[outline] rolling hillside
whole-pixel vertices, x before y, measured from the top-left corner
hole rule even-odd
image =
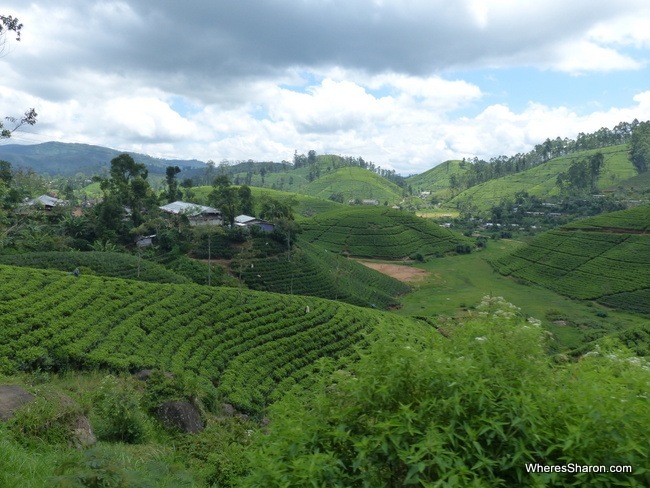
[[[423,173],[411,176],[406,179],[406,183],[411,187],[416,194],[422,191],[430,191],[432,196],[446,199],[451,198],[451,178],[455,175],[462,175],[465,171],[462,165],[471,163],[464,163],[458,160],[446,161]]]
[[[505,198],[513,200],[516,193],[525,191],[532,195],[540,197],[554,196],[559,194],[559,189],[556,182],[559,174],[567,171],[572,164],[594,154],[599,151],[603,153],[604,161],[597,184],[600,189],[606,188],[635,176],[637,173],[629,159],[629,148],[626,144],[595,150],[579,152],[566,156],[555,158],[525,171],[486,182],[470,188],[464,191],[451,200],[451,205],[464,205],[470,203],[479,210],[485,211],[498,204]]]
[[[377,200],[381,203],[387,202],[392,205],[401,199],[402,191],[397,185],[371,171],[356,167],[347,167],[338,169],[332,173],[324,175],[301,188],[298,192],[326,199],[332,194],[341,193],[346,204],[349,200],[361,199],[372,199]]]
[[[422,256],[440,255],[453,250],[462,239],[451,232],[431,222],[408,213],[384,207],[352,207],[341,211],[324,213],[302,223],[304,231],[301,238],[336,253],[346,253],[352,256],[388,259],[403,259],[419,252]]]
[[[650,207],[645,206],[603,215],[575,222],[560,229],[547,232],[539,236],[528,245],[494,262],[494,267],[501,273],[544,286],[569,297],[579,299],[594,300],[611,307],[650,315]]]
[[[203,162],[195,160],[163,159],[126,151],[121,151],[95,145],[53,142],[31,145],[9,144],[0,146],[0,159],[11,162],[13,166],[33,169],[36,173],[47,173],[51,175],[71,176],[81,172],[87,175],[99,174],[103,168],[108,169],[112,159],[126,152],[134,157],[136,162],[145,164],[152,171],[164,174],[166,167],[171,165],[183,168],[200,167],[204,166]]]
[[[89,274],[159,283],[165,283],[188,284],[193,282],[189,279],[174,272],[161,265],[144,260],[138,262],[138,258],[129,254],[114,252],[38,252],[8,255],[0,255],[0,264],[15,266],[57,270],[71,272],[78,267],[83,275]]]
[[[317,214],[343,208],[347,206],[334,201],[306,195],[251,186],[250,188],[254,199],[258,200],[266,196],[279,200],[295,199],[297,204],[294,210],[297,218],[307,218]],[[194,193],[196,203],[207,204],[208,196],[213,188],[209,186],[202,186],[191,189]]]
[[[312,297],[301,297],[223,288],[217,289],[193,285],[164,285],[92,276],[72,277],[65,273],[0,265],[0,368],[0,372],[10,373],[16,370],[107,368],[120,371],[133,371],[146,367],[159,367],[169,371],[188,371],[213,382],[224,399],[243,411],[258,414],[268,403],[297,382],[305,379],[318,359],[326,356],[339,360],[355,355],[355,347],[364,343],[376,326],[408,328],[412,322],[402,317]]]
[[[356,305],[377,308],[387,308],[396,306],[400,303],[395,297],[410,291],[409,286],[395,279],[355,262],[316,246],[303,242],[293,252],[289,262],[285,253],[265,258],[259,258],[240,263],[235,259],[231,265],[237,274],[241,271],[243,280],[252,289],[263,291],[314,296],[342,301]]]

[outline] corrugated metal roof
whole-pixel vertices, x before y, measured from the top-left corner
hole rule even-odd
[[[53,207],[58,205],[62,205],[67,203],[67,201],[63,200],[45,194],[38,197],[27,202],[28,205],[33,205],[39,203],[45,206],[51,206]]]
[[[259,220],[255,217],[250,216],[243,214],[238,216],[234,218],[235,223],[239,223],[244,224],[251,221],[255,220]]]
[[[177,201],[163,206],[159,207],[163,211],[175,214],[183,214],[191,216],[194,216],[202,214],[213,214],[215,213],[220,214],[221,212],[217,209],[197,204],[179,201]]]

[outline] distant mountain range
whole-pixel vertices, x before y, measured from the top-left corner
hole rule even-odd
[[[16,168],[29,168],[38,173],[47,173],[51,175],[71,176],[77,173],[83,173],[87,175],[101,174],[102,170],[110,168],[110,161],[117,156],[125,153],[129,154],[139,163],[144,163],[152,173],[164,173],[166,166],[178,166],[183,169],[205,167],[205,162],[194,160],[164,159],[127,151],[122,151],[94,145],[71,143],[47,142],[42,144],[30,145],[10,144],[0,145],[0,160],[8,161]]]

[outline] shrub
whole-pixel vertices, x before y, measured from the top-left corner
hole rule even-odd
[[[46,388],[41,388],[35,392],[37,398],[17,411],[9,424],[15,438],[20,444],[29,447],[35,447],[41,444],[68,444],[72,442],[74,434],[72,424],[77,417],[82,414],[82,409],[68,398]]]
[[[139,408],[138,395],[134,388],[129,384],[109,374],[103,379],[98,390],[95,395],[94,400],[95,413],[99,416],[97,431],[98,439],[128,443],[133,444],[143,442],[146,437],[145,417]]]
[[[451,328],[447,339],[425,329],[413,331],[410,337],[387,336],[375,344],[349,372],[339,371],[323,379],[315,392],[287,397],[273,411],[270,435],[258,437],[252,456],[253,471],[243,486],[521,486],[649,486],[650,472],[643,469],[650,451],[645,438],[650,427],[646,394],[649,371],[644,362],[614,348],[597,352],[578,363],[552,364],[545,352],[546,335],[534,321],[522,322],[515,318],[497,320],[493,318],[465,323]],[[565,466],[571,462],[576,466],[629,465],[637,470],[633,473],[528,473],[526,464]]]

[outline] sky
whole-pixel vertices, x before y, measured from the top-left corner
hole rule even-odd
[[[526,152],[549,137],[574,137],[625,121],[650,120],[650,2],[644,0],[254,0],[4,0],[0,14],[17,16],[24,25],[20,42],[8,35],[0,53],[0,115],[17,116],[34,106],[39,121],[2,142],[31,144],[52,141],[93,144],[160,157],[220,161],[292,161],[294,151],[360,157],[403,175],[421,173],[449,159],[494,157]]]

